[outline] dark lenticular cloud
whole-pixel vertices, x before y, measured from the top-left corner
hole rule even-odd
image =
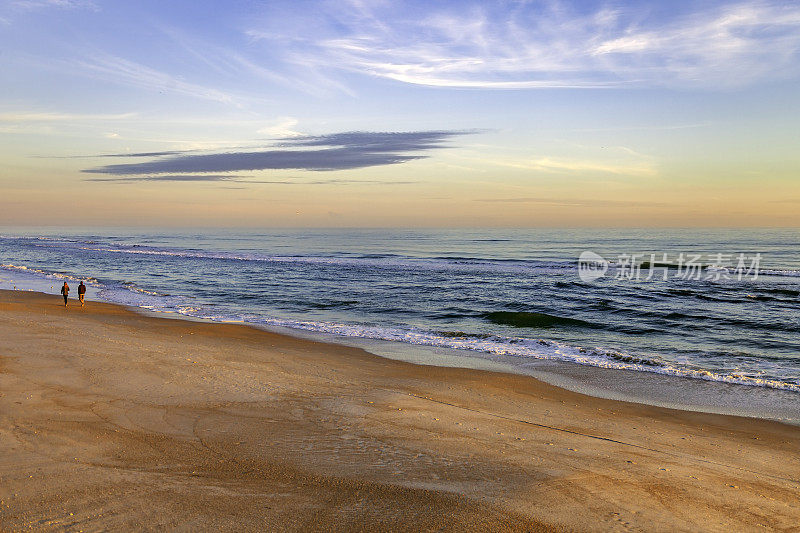
[[[120,176],[147,175],[135,180],[158,180],[159,174],[171,174],[172,181],[182,181],[175,176],[183,174],[219,173],[241,171],[288,169],[298,170],[325,171],[348,170],[376,166],[397,164],[428,157],[423,152],[446,147],[445,142],[453,137],[475,132],[463,131],[420,131],[416,132],[350,132],[316,136],[304,136],[280,140],[279,149],[200,154],[187,152],[174,154],[169,152],[152,153],[165,156],[143,162],[107,165],[84,170],[82,172]],[[187,178],[183,181],[211,181]]]
[[[249,176],[218,174],[178,174],[177,175],[131,176],[91,178],[85,181],[126,183],[135,182],[165,182],[169,181],[178,182],[222,182],[256,184],[318,185],[335,184],[355,184],[400,185],[419,183],[412,180],[396,180],[392,181],[380,180],[369,180],[335,179],[306,181],[296,180],[259,180],[243,179]]]
[[[346,148],[300,151],[276,150],[253,152],[242,152],[181,156],[140,163],[107,165],[82,172],[121,175],[195,172],[220,172],[247,171],[271,169],[297,169],[319,171],[347,170],[366,167],[402,163],[425,156],[403,155],[388,153],[366,153],[358,149]]]
[[[306,136],[294,137],[289,140],[291,145],[300,146],[340,146],[359,147],[366,151],[415,151],[441,147],[441,143],[454,136],[474,132],[464,132],[436,130],[432,131],[406,132],[347,132],[316,136]]]

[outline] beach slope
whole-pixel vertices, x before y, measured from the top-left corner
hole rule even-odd
[[[243,326],[147,317],[118,306],[93,302],[64,309],[57,296],[0,290],[0,530],[178,529],[183,530],[468,530],[705,531],[790,530],[800,524],[800,428],[762,420],[688,412],[594,398],[566,391],[526,377],[474,370],[421,366],[379,358],[362,350],[292,338]]]

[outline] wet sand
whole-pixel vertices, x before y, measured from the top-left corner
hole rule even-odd
[[[66,311],[58,296],[0,290],[0,530],[229,530],[233,531],[300,530],[732,531],[790,530],[800,524],[800,428],[762,420],[675,410],[589,397],[547,385],[530,377],[475,370],[423,366],[380,358],[359,349],[293,338],[235,324],[215,324],[148,317],[115,305],[90,302],[82,310],[74,300]]]

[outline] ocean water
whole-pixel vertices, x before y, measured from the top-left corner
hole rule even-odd
[[[800,399],[800,230],[358,230],[166,231],[73,229],[45,230],[0,229],[0,288],[25,288],[57,293],[64,278],[75,287],[77,279],[89,280],[89,297],[160,312],[221,321],[240,321],[268,327],[284,327],[337,336],[447,349],[458,358],[502,358],[505,364],[551,361],[617,370],[619,379],[630,379],[631,373],[658,374],[779,391]],[[577,259],[588,250],[610,261],[607,270],[598,279],[581,279]]]

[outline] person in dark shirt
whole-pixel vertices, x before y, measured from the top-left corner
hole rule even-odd
[[[84,298],[86,291],[86,286],[85,286],[83,281],[81,281],[79,286],[78,289],[78,295],[81,307],[85,306],[84,305]]]
[[[67,282],[65,281],[61,289],[61,294],[63,295],[64,301],[64,306],[67,307],[68,295],[70,288]]]

